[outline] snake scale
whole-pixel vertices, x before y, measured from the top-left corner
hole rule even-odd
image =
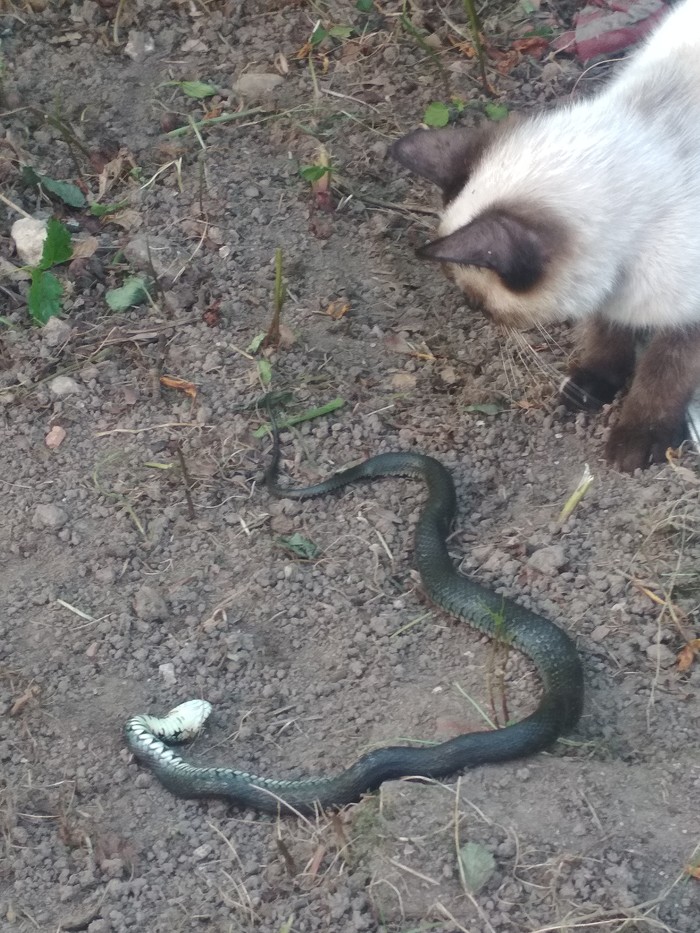
[[[425,454],[395,452],[376,455],[317,484],[303,488],[285,489],[278,484],[279,441],[276,430],[272,462],[265,473],[268,490],[277,497],[303,499],[331,492],[359,480],[393,476],[419,477],[427,485],[428,497],[415,529],[415,558],[425,592],[434,604],[488,635],[510,643],[534,662],[542,683],[542,694],[537,710],[525,718],[498,730],[463,734],[429,747],[389,746],[366,753],[344,771],[332,777],[311,777],[300,780],[276,780],[225,767],[194,767],[181,758],[166,744],[192,738],[212,710],[207,701],[193,700],[178,706],[165,717],[135,716],[125,724],[125,737],[130,750],[153,771],[162,784],[175,795],[187,798],[219,797],[235,805],[272,813],[295,812],[305,814],[354,802],[386,781],[411,776],[438,780],[481,764],[510,760],[541,751],[576,724],[582,711],[583,676],[580,658],[570,637],[553,622],[506,599],[459,573],[449,556],[446,541],[456,509],[456,494],[452,477],[441,463]]]

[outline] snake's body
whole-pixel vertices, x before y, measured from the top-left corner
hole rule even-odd
[[[127,742],[132,751],[152,769],[164,786],[179,797],[222,797],[236,805],[274,813],[287,810],[310,814],[318,807],[337,807],[353,802],[385,781],[409,776],[440,779],[481,764],[519,758],[546,748],[578,722],[583,702],[583,678],[581,662],[573,642],[565,632],[549,620],[514,603],[458,573],[449,555],[446,540],[456,509],[455,487],[448,471],[434,458],[414,453],[389,453],[375,456],[320,483],[300,489],[284,489],[276,483],[277,451],[266,478],[271,492],[280,497],[302,499],[331,492],[356,481],[394,475],[420,477],[427,485],[429,496],[415,530],[415,556],[423,587],[432,602],[480,631],[514,646],[534,662],[542,682],[542,696],[536,711],[520,721],[497,730],[463,734],[436,745],[424,747],[392,746],[371,751],[337,776],[288,781],[265,778],[229,768],[194,767],[175,754],[163,741],[180,741],[195,733],[211,709],[205,701],[189,701],[162,719],[145,716],[133,717],[125,726]]]

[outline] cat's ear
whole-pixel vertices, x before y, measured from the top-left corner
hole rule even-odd
[[[422,258],[446,263],[487,268],[497,273],[505,285],[514,291],[524,291],[533,287],[542,277],[546,264],[556,248],[558,225],[531,221],[515,215],[504,208],[488,210],[466,225],[418,250],[418,255]]]
[[[391,144],[389,155],[410,171],[432,182],[441,188],[448,202],[461,190],[476,164],[495,136],[494,124],[485,124],[480,128],[473,129],[457,128],[447,128],[431,130],[416,130]]]

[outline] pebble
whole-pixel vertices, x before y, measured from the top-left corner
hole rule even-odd
[[[58,530],[64,526],[68,520],[68,515],[61,507],[51,504],[40,504],[35,509],[32,518],[32,526],[35,528],[42,528],[50,530]]]
[[[70,325],[64,320],[55,316],[49,319],[43,327],[41,331],[41,337],[44,344],[51,348],[57,347],[65,343],[71,335],[72,329]]]
[[[646,648],[647,657],[654,663],[658,663],[660,667],[664,668],[672,666],[675,663],[676,657],[673,651],[663,644],[654,643]]]
[[[167,616],[169,611],[166,601],[156,587],[146,584],[139,589],[135,597],[133,607],[138,618],[147,622],[163,621]]]
[[[61,375],[54,378],[49,385],[50,390],[57,398],[66,397],[70,395],[76,394],[81,390],[78,382],[70,377]]]
[[[174,665],[172,662],[166,662],[159,665],[159,672],[163,681],[166,686],[171,686],[175,685],[177,679],[176,677]]]
[[[564,549],[561,545],[551,545],[536,550],[529,558],[527,563],[530,568],[549,576],[554,576],[568,563]]]
[[[11,235],[19,259],[26,265],[36,266],[41,261],[44,241],[46,237],[46,220],[29,217],[24,217],[14,222],[11,228]]]
[[[269,97],[272,93],[284,80],[280,75],[269,73],[248,73],[240,76],[233,86],[234,92],[251,99],[261,99]]]

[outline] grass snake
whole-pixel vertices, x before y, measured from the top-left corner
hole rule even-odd
[[[395,452],[376,455],[317,484],[303,488],[285,489],[278,484],[279,441],[276,430],[273,457],[265,476],[270,493],[280,498],[303,499],[331,492],[359,480],[391,476],[418,477],[425,482],[429,496],[415,528],[415,559],[425,592],[434,604],[484,633],[514,646],[534,663],[542,683],[542,695],[537,709],[529,716],[502,729],[463,734],[432,746],[388,746],[366,753],[344,771],[332,777],[311,777],[299,780],[274,780],[226,767],[194,767],[184,760],[167,744],[191,738],[198,731],[212,708],[205,700],[193,700],[183,704],[163,718],[142,715],[131,718],[124,728],[129,749],[154,772],[161,783],[174,794],[187,798],[219,797],[236,805],[273,813],[294,811],[305,814],[354,802],[386,781],[412,776],[438,780],[475,766],[519,758],[543,750],[578,722],[583,703],[583,676],[580,658],[570,637],[554,623],[463,576],[452,563],[446,541],[456,509],[456,493],[451,475],[441,463],[426,455],[409,452]]]

